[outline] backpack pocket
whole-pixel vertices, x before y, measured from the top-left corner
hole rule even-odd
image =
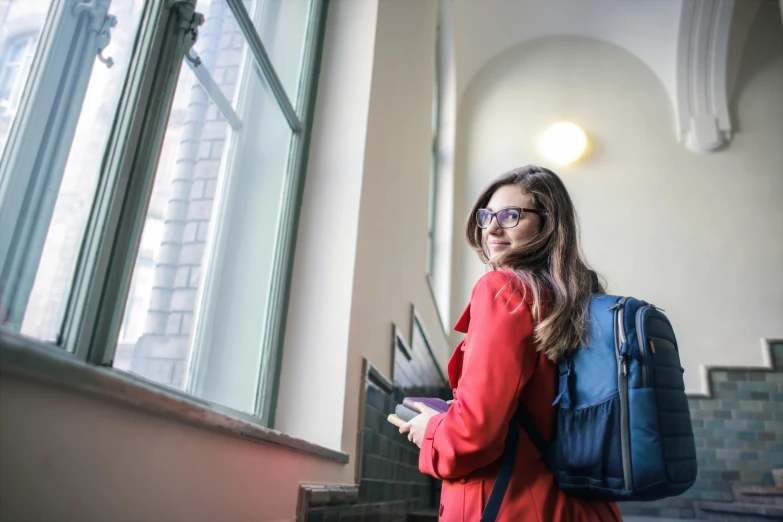
[[[555,467],[558,471],[558,481],[562,487],[569,485],[586,485],[598,488],[618,489],[623,487],[623,475],[620,432],[620,400],[617,392],[597,403],[576,408],[558,408],[558,430],[559,434],[554,452]]]

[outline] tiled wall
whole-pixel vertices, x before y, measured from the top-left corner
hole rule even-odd
[[[732,484],[755,485],[772,485],[771,469],[783,468],[783,341],[769,346],[775,370],[745,369],[711,369],[709,375],[712,397],[690,397],[689,401],[697,449],[699,472],[697,481],[691,489],[679,497],[648,503],[622,503],[621,508],[623,514],[688,518],[694,518],[693,502],[701,500],[733,502]]]
[[[431,508],[439,503],[440,483],[418,471],[418,449],[403,435],[385,419],[406,396],[429,396],[451,399],[451,391],[425,341],[414,331],[413,338],[419,340],[410,345],[398,334],[394,341],[394,381],[390,382],[372,367],[366,369],[366,385],[362,427],[360,434],[358,503],[352,504],[316,506],[308,508],[306,522],[362,522],[405,522],[408,513]]]

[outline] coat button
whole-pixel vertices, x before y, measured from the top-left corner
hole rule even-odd
[[[440,504],[439,511],[439,517],[441,517],[443,516],[444,508],[443,504]]]

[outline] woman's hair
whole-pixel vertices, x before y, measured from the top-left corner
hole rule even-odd
[[[589,298],[593,292],[604,292],[603,285],[595,281],[595,273],[589,269],[581,254],[576,211],[565,186],[560,178],[548,169],[533,165],[529,165],[506,172],[490,184],[479,196],[468,218],[466,229],[467,240],[484,263],[489,263],[494,268],[512,269],[523,284],[526,292],[529,287],[533,295],[533,316],[536,320],[535,335],[541,351],[553,362],[560,362],[564,356],[586,341]],[[515,249],[510,249],[491,261],[481,231],[474,220],[478,208],[485,208],[495,191],[506,185],[515,185],[533,198],[534,207],[542,212],[540,231],[529,242]],[[542,318],[542,301],[548,301],[548,314]]]

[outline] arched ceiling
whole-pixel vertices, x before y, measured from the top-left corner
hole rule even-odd
[[[558,35],[577,35],[603,40],[623,48],[640,58],[659,78],[671,101],[677,116],[677,138],[692,150],[701,151],[714,150],[726,145],[731,136],[731,126],[728,116],[728,93],[734,80],[731,76],[735,71],[728,62],[730,35],[734,40],[732,47],[742,46],[749,26],[761,0],[450,0],[450,15],[457,105],[480,70],[497,55],[529,40]]]

